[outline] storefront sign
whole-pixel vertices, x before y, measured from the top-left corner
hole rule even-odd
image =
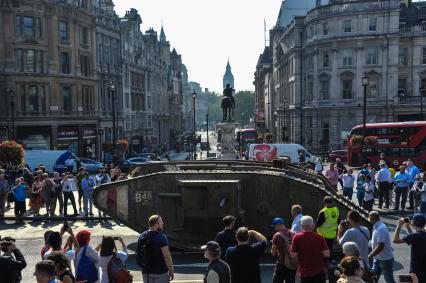
[[[96,129],[83,129],[83,138],[95,138],[96,136]]]
[[[73,128],[58,128],[58,139],[78,139],[78,128],[76,125],[75,129]]]

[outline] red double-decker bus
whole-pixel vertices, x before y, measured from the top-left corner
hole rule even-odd
[[[381,152],[385,154],[385,158],[388,162],[392,162],[397,159],[400,164],[408,159],[412,160],[416,165],[426,169],[426,122],[422,121],[415,121],[411,122],[377,123],[366,124],[365,138],[364,133],[363,125],[358,125],[352,129],[348,137],[348,166],[361,166],[364,162],[378,164]],[[365,153],[362,151],[365,147]]]
[[[237,132],[237,136],[236,139],[238,146],[240,154],[244,154],[243,153],[248,150],[248,146],[253,143],[257,143],[258,139],[258,134],[256,130],[257,129],[241,129],[241,130]]]

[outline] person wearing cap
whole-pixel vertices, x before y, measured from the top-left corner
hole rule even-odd
[[[222,231],[218,232],[216,236],[215,241],[219,243],[221,250],[222,251],[220,256],[222,260],[226,260],[225,259],[226,252],[229,247],[237,246],[236,233],[234,229],[235,223],[236,218],[232,215],[228,215],[223,218],[224,229]]]
[[[220,259],[221,252],[221,248],[219,244],[215,241],[210,241],[205,245],[200,248],[204,251],[204,257],[210,262],[204,274],[204,283],[231,283],[231,274],[229,265],[224,261]]]
[[[382,208],[384,202],[385,204],[385,208],[389,208],[390,195],[392,179],[391,173],[384,162],[380,161],[380,169],[377,174],[376,179],[377,177],[379,196],[379,208]]]
[[[330,196],[325,197],[323,202],[325,207],[320,211],[314,228],[318,233],[324,237],[327,243],[330,251],[337,236],[337,231],[338,225],[340,221],[338,208],[333,204],[333,200]]]
[[[396,244],[400,244],[405,243],[411,246],[410,273],[414,273],[418,276],[419,282],[426,282],[426,232],[425,228],[426,222],[426,218],[424,214],[420,213],[416,213],[411,219],[411,221],[402,218],[398,220],[397,228],[395,232],[393,242]],[[401,229],[405,225],[407,230],[409,234],[401,239],[400,236]],[[415,227],[416,231],[414,233],[412,230],[411,225]]]
[[[385,282],[390,283],[396,283],[393,274],[394,260],[393,249],[391,243],[390,234],[388,229],[386,226],[380,219],[379,213],[376,211],[371,211],[369,214],[369,220],[373,227],[372,237],[371,244],[372,250],[368,256],[368,260],[373,259],[373,265],[372,270],[376,275],[379,281],[382,272],[384,276]]]
[[[266,237],[260,233],[254,230],[249,230],[245,227],[240,227],[236,233],[236,237],[238,244],[236,247],[228,247],[225,258],[231,269],[231,281],[234,283],[261,283],[260,268],[259,264],[262,256],[263,256],[267,243]],[[255,240],[255,243],[250,244],[251,239]]]
[[[283,218],[278,217],[273,219],[272,225],[274,226],[276,232],[272,238],[271,255],[277,258],[276,263],[272,281],[274,283],[281,283],[285,280],[286,283],[294,283],[297,267],[297,263],[291,258],[290,253],[291,243],[295,233],[284,226],[285,222]]]
[[[314,232],[314,223],[312,217],[306,215],[302,217],[301,223],[303,231],[294,235],[291,246],[291,257],[298,261],[301,283],[309,282],[322,283],[326,283],[326,272],[325,259],[330,258],[330,251],[324,237],[319,234]]]
[[[394,181],[395,185],[396,183],[395,190],[395,205],[394,210],[399,210],[399,206],[401,206],[402,211],[404,211],[407,200],[408,190],[408,188],[411,182],[411,177],[412,176],[405,172],[405,166],[400,166],[399,168],[399,172],[395,174]]]

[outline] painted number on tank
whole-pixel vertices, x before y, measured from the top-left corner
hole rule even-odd
[[[139,203],[143,205],[151,205],[152,199],[152,191],[137,191],[139,192],[135,192],[135,197],[136,203]]]

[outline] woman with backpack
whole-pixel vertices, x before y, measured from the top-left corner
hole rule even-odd
[[[78,243],[78,247],[76,247],[76,255],[74,261],[76,280],[81,281],[85,280],[89,283],[99,282],[99,275],[98,260],[99,262],[98,253],[90,246],[89,246],[91,234],[89,230],[80,230],[76,235],[76,239]]]
[[[102,273],[101,279],[100,283],[110,283],[111,270],[112,269],[108,270],[108,266],[110,265],[111,260],[115,257],[121,260],[124,265],[128,257],[127,249],[126,245],[121,237],[115,237],[107,236],[103,238],[101,244],[96,247],[95,251],[99,251],[99,265],[101,269]],[[121,243],[122,251],[117,251],[117,248],[115,244],[115,240],[117,240]]]
[[[70,262],[64,254],[60,252],[54,252],[48,257],[48,261],[49,259],[55,263],[55,270],[57,275],[57,279],[64,283],[76,283],[75,277],[74,276],[71,270],[70,263]]]

